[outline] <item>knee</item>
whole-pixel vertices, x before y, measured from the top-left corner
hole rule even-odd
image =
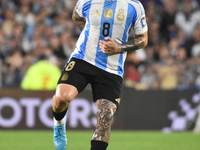
[[[72,98],[66,94],[58,94],[60,95],[56,94],[53,96],[53,98],[54,104],[57,109],[65,105],[69,105],[70,101],[71,103]]]
[[[105,99],[101,100],[100,100],[96,102],[97,114],[99,114],[100,118],[105,118],[109,120],[110,118],[111,120],[114,115],[116,111],[117,107],[115,104],[107,100],[103,100]]]

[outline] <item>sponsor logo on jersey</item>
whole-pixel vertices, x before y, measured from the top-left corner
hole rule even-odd
[[[119,9],[118,11],[117,18],[118,21],[123,21],[125,17],[124,12],[124,10],[123,9]]]
[[[92,16],[100,16],[99,12],[98,11],[97,9],[96,11],[92,12],[91,15]]]
[[[112,17],[113,13],[114,12],[110,9],[106,9],[104,15],[106,19],[110,19]]]
[[[144,16],[141,20],[142,27],[143,29],[146,25],[146,18]]]

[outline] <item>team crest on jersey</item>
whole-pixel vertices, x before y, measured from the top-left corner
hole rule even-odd
[[[113,13],[114,12],[110,9],[106,9],[104,15],[106,19],[110,19],[112,17]]]
[[[125,17],[124,12],[124,10],[123,9],[119,9],[118,11],[117,18],[118,21],[123,21]]]
[[[67,81],[68,79],[68,73],[64,73],[61,79],[61,81]]]

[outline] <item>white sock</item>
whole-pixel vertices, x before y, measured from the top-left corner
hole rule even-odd
[[[67,116],[63,117],[63,119],[59,120],[55,120],[57,119],[53,118],[54,122],[54,126],[60,126],[65,123],[66,117]]]

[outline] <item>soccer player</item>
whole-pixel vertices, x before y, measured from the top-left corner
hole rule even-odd
[[[123,79],[123,67],[127,52],[136,50],[145,47],[148,41],[147,32],[147,27],[144,8],[140,2],[136,0],[79,0],[73,12],[73,20],[80,30],[82,31],[78,40],[74,51],[65,66],[60,77],[55,94],[53,98],[52,106],[54,119],[54,144],[57,150],[65,150],[67,143],[65,125],[65,116],[70,103],[86,86],[89,82],[91,84],[93,96],[93,101],[95,102],[97,113],[97,125],[91,140],[91,150],[106,150],[110,139],[111,125],[111,121],[120,103],[120,96]],[[128,34],[132,26],[134,30],[135,36],[134,40],[128,41]]]

